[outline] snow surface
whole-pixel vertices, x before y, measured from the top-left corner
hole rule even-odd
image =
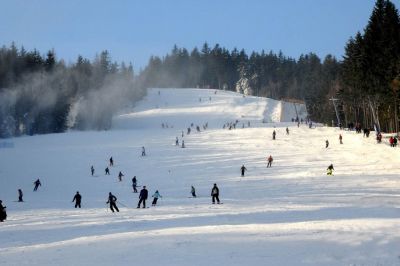
[[[386,143],[376,144],[373,137],[365,138],[360,134],[323,127],[310,129],[306,126],[281,121],[282,117],[292,118],[290,104],[254,97],[243,97],[235,93],[209,90],[186,89],[159,89],[153,89],[135,109],[134,113],[122,114],[114,119],[115,130],[99,132],[74,132],[8,139],[15,147],[0,148],[0,197],[8,210],[8,220],[0,224],[0,265],[269,265],[400,265],[400,225],[399,196],[399,148],[391,148]],[[151,196],[157,188],[162,196],[157,206],[146,209],[135,209],[139,195],[132,193],[131,182],[133,175],[137,176],[139,185],[146,185]],[[184,136],[186,148],[175,147],[175,138],[192,123],[201,126],[208,121],[210,128]],[[111,213],[105,204],[109,191],[118,197],[120,213]],[[222,205],[211,205],[210,191],[214,182],[220,187]],[[78,189],[83,196],[83,209],[74,209],[71,200]],[[115,166],[111,168],[111,176],[104,176],[104,170],[111,155],[115,161]],[[237,130],[222,129],[222,124],[240,119]],[[18,187],[24,191],[25,204],[16,202]],[[40,177],[43,186],[33,193],[33,180]],[[334,176],[326,176],[326,168],[332,162],[335,168]],[[266,168],[266,157],[271,154],[274,158],[273,168]],[[191,184],[196,187],[198,198],[189,198]],[[244,164],[248,170],[245,177],[240,177],[239,167]],[[118,182],[117,175],[120,170],[125,174],[122,182]],[[90,174],[91,164],[97,169],[94,178]],[[146,147],[147,157],[140,156],[142,146]],[[277,140],[272,140],[272,130],[277,130]],[[343,134],[343,145],[339,144],[338,135]],[[169,128],[161,129],[161,123],[168,123]],[[325,149],[325,139],[330,141],[329,149]],[[286,125],[290,130],[290,136],[285,133]]]

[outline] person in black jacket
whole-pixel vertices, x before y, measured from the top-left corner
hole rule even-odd
[[[110,191],[109,193],[108,202],[107,200],[106,204],[110,204],[110,208],[112,212],[114,212],[114,208],[118,213],[119,211],[119,210],[116,204],[117,199]]]
[[[244,177],[245,173],[246,170],[247,172],[247,168],[243,165],[242,164],[241,171],[241,176]]]
[[[219,205],[220,204],[219,195],[219,189],[215,183],[211,191],[212,201],[213,204],[215,204],[215,199]]]
[[[81,207],[81,201],[82,197],[79,192],[80,191],[77,191],[74,197],[72,202],[76,201],[75,202],[75,208],[79,207],[80,209]]]
[[[112,157],[111,156],[109,160],[110,166],[110,167],[114,165],[114,161]]]
[[[41,186],[41,183],[39,179],[38,179],[34,182],[35,188],[34,186],[34,191],[37,191],[38,187]]]
[[[18,202],[23,202],[23,193],[21,189],[18,189]]]
[[[143,188],[140,193],[139,198],[140,199],[138,203],[137,208],[140,208],[141,203],[143,202],[143,208],[146,208],[146,201],[148,197],[148,189],[147,191],[146,186],[143,186]]]
[[[137,193],[137,180],[135,175],[132,179],[132,185],[134,193]]]
[[[2,202],[0,199],[0,222],[4,222],[2,221],[6,220],[7,216],[6,210],[6,206],[4,206],[3,207]]]

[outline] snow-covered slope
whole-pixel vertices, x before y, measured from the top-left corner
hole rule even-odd
[[[206,89],[149,89],[146,97],[134,108],[133,112],[124,113],[114,118],[112,127],[121,129],[156,128],[160,128],[162,123],[167,123],[171,126],[182,128],[195,122],[202,125],[208,122],[210,126],[222,126],[223,123],[238,120],[245,122],[287,122],[296,117],[296,111],[294,105],[292,104],[266,98],[250,96],[245,97],[241,94],[235,92]],[[305,118],[308,114],[304,111],[298,113],[300,118]],[[299,109],[305,110],[305,106],[297,104]]]
[[[15,148],[0,148],[0,198],[8,208],[9,219],[0,225],[0,265],[284,265],[398,265],[400,252],[399,175],[399,148],[392,148],[385,144],[377,145],[373,138],[365,138],[354,133],[331,128],[319,127],[312,129],[303,124],[298,127],[291,123],[261,123],[267,114],[272,122],[282,108],[279,103],[273,104],[268,100],[250,97],[245,98],[233,93],[202,90],[161,90],[160,95],[153,89],[147,99],[136,107],[137,112],[116,117],[114,130],[99,132],[75,132],[10,139]],[[146,185],[151,196],[157,188],[162,196],[157,207],[136,210],[138,195],[132,192],[130,180],[136,174],[139,185]],[[175,139],[192,123],[200,125],[208,121],[211,128],[184,136],[186,149],[175,146]],[[109,191],[117,196],[120,213],[111,213],[105,204]],[[223,205],[212,205],[210,197],[211,186],[215,183],[219,185]],[[236,119],[240,120],[239,125],[251,119],[251,127],[232,129],[222,129],[222,124]],[[83,209],[74,209],[71,200],[78,189],[83,196]],[[109,176],[103,175],[111,155],[116,163]],[[16,203],[18,187],[25,192],[25,203]],[[33,181],[39,177],[44,185],[33,193]],[[326,168],[332,162],[335,168],[334,176],[326,176]],[[273,168],[266,168],[266,156],[274,156]],[[198,198],[189,198],[191,185],[196,187]],[[239,167],[243,164],[248,168],[245,177],[240,177]],[[120,170],[125,174],[122,182],[118,182],[117,175]],[[91,164],[97,169],[94,176],[89,175]],[[147,157],[140,156],[142,146],[146,147]],[[339,134],[343,135],[344,144],[340,145],[338,139]],[[161,129],[161,123],[169,123],[169,128]],[[272,130],[277,132],[276,141],[272,140]],[[330,140],[330,147],[325,148],[325,139]],[[290,132],[288,136],[285,131],[288,125]]]

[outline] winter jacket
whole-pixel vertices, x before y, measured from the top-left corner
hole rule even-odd
[[[212,188],[211,195],[212,196],[218,196],[219,194],[219,190],[217,186],[215,186]]]
[[[158,193],[160,192],[155,192],[152,196],[152,197],[157,198],[162,198],[162,196]]]
[[[139,198],[142,199],[147,199],[148,197],[148,190],[146,189],[142,189],[140,192]]]
[[[113,194],[109,195],[108,202],[106,203],[114,203],[118,200],[117,199],[114,195],[111,195]]]

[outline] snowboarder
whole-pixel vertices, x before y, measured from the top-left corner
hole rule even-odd
[[[179,146],[179,140],[177,136],[176,138],[175,145],[178,146]]]
[[[247,168],[243,165],[242,164],[241,171],[241,175],[243,178],[246,170],[247,172]]]
[[[38,187],[41,186],[41,183],[39,179],[37,179],[34,183],[35,186],[33,191],[37,191]]]
[[[340,133],[339,138],[340,144],[343,144],[342,139],[343,138],[341,134]]]
[[[182,146],[180,147],[185,148],[185,144],[183,139],[182,142]]]
[[[110,204],[110,208],[113,213],[114,211],[114,207],[116,211],[119,212],[119,210],[116,204],[117,199],[110,191],[109,193],[108,202],[107,200],[106,204]]]
[[[2,202],[0,199],[0,222],[4,222],[2,221],[6,220],[7,216],[6,210],[6,206],[4,206],[3,207]]]
[[[191,191],[192,197],[196,198],[196,195],[194,186],[191,186]]]
[[[157,189],[156,192],[151,196],[153,197],[152,206],[156,206],[158,199],[158,198],[162,198],[162,197],[158,191]]]
[[[286,130],[286,134],[289,135],[289,130],[287,126]]]
[[[146,156],[146,154],[144,146],[142,146],[142,152],[141,156]]]
[[[23,202],[23,193],[21,189],[18,189],[18,202]]]
[[[134,193],[137,193],[137,180],[135,175],[132,179],[132,185]]]
[[[327,175],[333,175],[333,171],[334,169],[333,164],[330,164],[327,169]]]
[[[114,164],[113,158],[111,156],[109,160],[110,166],[111,168]]]
[[[273,159],[271,155],[267,158],[268,163],[267,165],[267,169],[268,167],[272,167],[272,165]]]
[[[105,175],[110,175],[110,172],[108,167],[106,167],[105,171]]]
[[[124,176],[121,171],[120,171],[118,175],[118,179],[120,183],[122,180],[123,175]]]
[[[327,149],[329,145],[329,141],[327,140],[325,141],[326,145],[326,147]]]
[[[93,177],[95,170],[94,168],[92,164],[91,169],[91,174]]]
[[[146,208],[146,201],[148,197],[148,189],[147,191],[146,186],[143,186],[143,188],[140,193],[139,198],[140,199],[138,203],[137,208],[140,208],[140,205],[143,201],[143,208]]]
[[[274,130],[272,134],[273,138],[274,141],[276,138],[276,131]]]
[[[220,204],[219,195],[219,189],[215,183],[214,184],[214,185],[211,191],[212,200],[212,204],[215,204],[215,199],[219,205]]]
[[[80,209],[81,207],[81,201],[82,197],[79,192],[80,191],[77,191],[72,201],[73,203],[75,200],[75,208],[79,207]]]

